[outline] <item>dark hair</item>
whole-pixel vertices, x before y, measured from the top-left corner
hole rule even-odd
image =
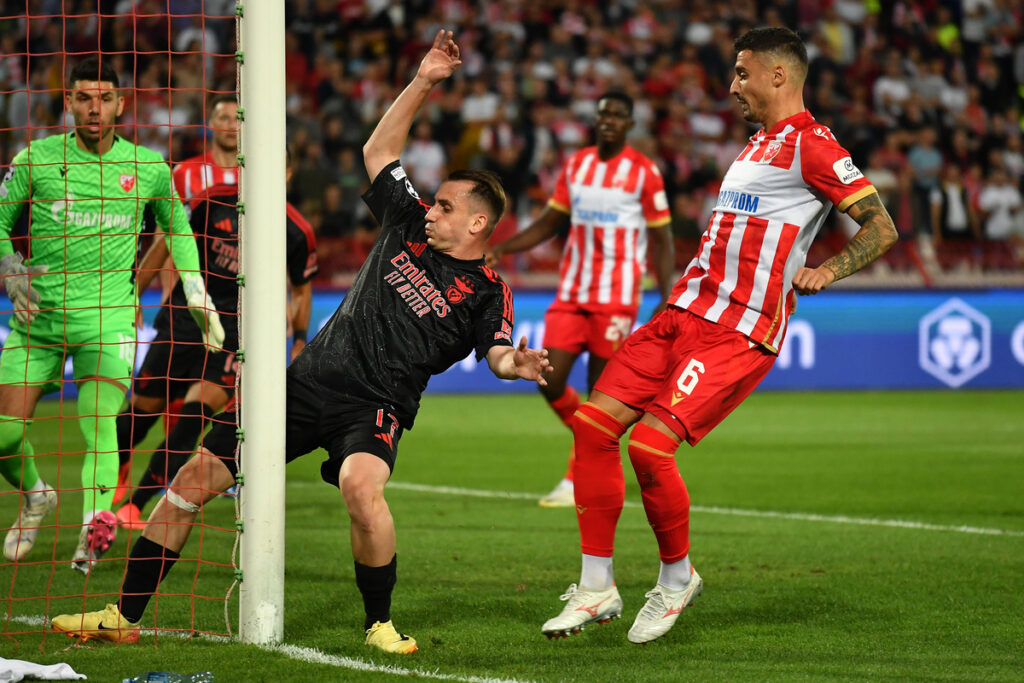
[[[217,106],[222,103],[231,103],[237,105],[238,101],[237,95],[233,94],[220,94],[213,98],[209,103],[208,111],[211,115]]]
[[[629,116],[632,117],[634,105],[634,103],[631,97],[624,93],[619,91],[611,91],[605,93],[600,97],[598,99],[598,103],[603,100],[607,99],[619,101],[625,105]]]
[[[474,195],[484,202],[489,211],[487,237],[491,234],[504,213],[506,206],[506,196],[499,177],[495,172],[484,170],[458,170],[453,172],[447,177],[446,181],[466,181],[474,184],[469,195]]]
[[[802,69],[802,76],[807,74],[808,59],[806,48],[800,37],[790,29],[782,27],[758,27],[747,32],[735,40],[734,49],[736,53],[746,50],[756,53],[769,53],[775,56],[787,57],[796,61]]]
[[[115,88],[119,88],[119,80],[116,72],[111,63],[112,58],[103,59],[99,56],[94,55],[86,58],[75,65],[69,74],[68,86],[73,87],[75,82],[80,80],[89,81],[111,82]]]

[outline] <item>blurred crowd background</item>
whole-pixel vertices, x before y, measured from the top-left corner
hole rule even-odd
[[[589,142],[598,96],[609,90],[623,90],[636,101],[629,143],[656,161],[663,172],[671,205],[679,269],[689,261],[713,207],[722,175],[755,130],[741,118],[728,90],[733,74],[733,39],[758,24],[795,28],[806,41],[811,62],[804,101],[817,120],[830,127],[878,190],[902,234],[900,244],[863,278],[872,286],[980,286],[1024,284],[1024,4],[1010,0],[600,0],[493,0],[289,0],[285,2],[288,135],[297,164],[288,197],[310,220],[318,234],[322,284],[346,285],[366,254],[378,229],[359,197],[367,186],[360,148],[385,109],[410,78],[439,28],[453,29],[464,61],[456,76],[437,89],[412,133],[402,160],[422,195],[431,196],[450,169],[484,167],[500,173],[512,203],[495,239],[525,228],[546,204],[564,158]],[[62,131],[61,77],[77,54],[101,51],[113,59],[130,97],[120,133],[177,161],[202,152],[211,135],[203,125],[207,101],[236,87],[234,2],[227,0],[37,0],[3,4],[0,21],[0,162],[4,164],[31,139]],[[515,284],[544,283],[556,272],[560,246],[556,241],[506,261],[504,271]],[[840,249],[857,225],[834,213],[808,259],[813,265]]]

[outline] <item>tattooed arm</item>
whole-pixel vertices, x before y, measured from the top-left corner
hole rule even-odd
[[[799,294],[814,294],[826,288],[836,281],[857,272],[874,261],[888,250],[897,240],[897,232],[894,224],[876,192],[859,200],[848,209],[848,215],[862,227],[858,232],[840,252],[827,260],[817,268],[801,267],[793,278],[793,286]]]

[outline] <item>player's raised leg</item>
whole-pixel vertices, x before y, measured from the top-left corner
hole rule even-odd
[[[204,447],[200,447],[196,456],[182,468],[152,513],[141,536],[131,549],[118,605],[108,604],[104,610],[56,616],[52,621],[52,629],[83,640],[97,639],[115,642],[135,642],[138,638],[138,625],[152,596],[180,556],[180,552],[191,532],[195,518],[205,502],[215,497],[234,483],[234,475],[223,460]],[[233,441],[234,425],[224,425],[227,438]]]
[[[622,603],[614,583],[613,558],[615,529],[624,503],[625,486],[618,440],[637,416],[633,409],[605,394],[594,392],[589,401],[580,406],[573,423],[574,440],[576,451],[575,476],[576,485],[575,500],[581,537],[582,566],[579,584],[572,584],[562,598],[567,603],[560,613],[542,626],[542,632],[550,638],[578,633],[589,623],[604,623],[621,615]]]
[[[219,411],[228,401],[230,394],[221,387],[209,381],[194,382],[189,388],[179,417],[162,445],[152,454],[149,463],[129,501],[118,511],[117,515],[120,525],[127,528],[142,528],[144,524],[141,512],[162,486],[173,480],[176,474],[191,456],[198,440],[211,417]]]

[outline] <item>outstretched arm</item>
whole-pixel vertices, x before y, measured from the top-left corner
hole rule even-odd
[[[569,215],[548,205],[537,219],[527,228],[495,246],[484,255],[488,266],[495,267],[505,254],[516,253],[527,250],[554,236],[561,229],[568,225],[570,220]]]
[[[793,278],[793,286],[799,294],[815,294],[833,283],[858,271],[870,264],[887,251],[899,238],[892,219],[881,202],[878,193],[872,193],[849,207],[848,214],[862,227],[840,252],[827,260],[817,268],[801,267]]]
[[[452,37],[452,32],[440,30],[430,50],[423,59],[416,75],[412,81],[395,100],[381,119],[363,148],[364,162],[371,183],[383,168],[401,156],[413,119],[435,85],[449,77],[461,63],[459,49]]]
[[[537,381],[539,385],[546,386],[547,382],[543,375],[550,373],[552,367],[547,357],[548,353],[546,349],[527,349],[527,336],[522,336],[518,347],[502,346],[494,346],[487,352],[487,359],[489,366],[494,374],[501,379],[515,379],[519,378]]]

